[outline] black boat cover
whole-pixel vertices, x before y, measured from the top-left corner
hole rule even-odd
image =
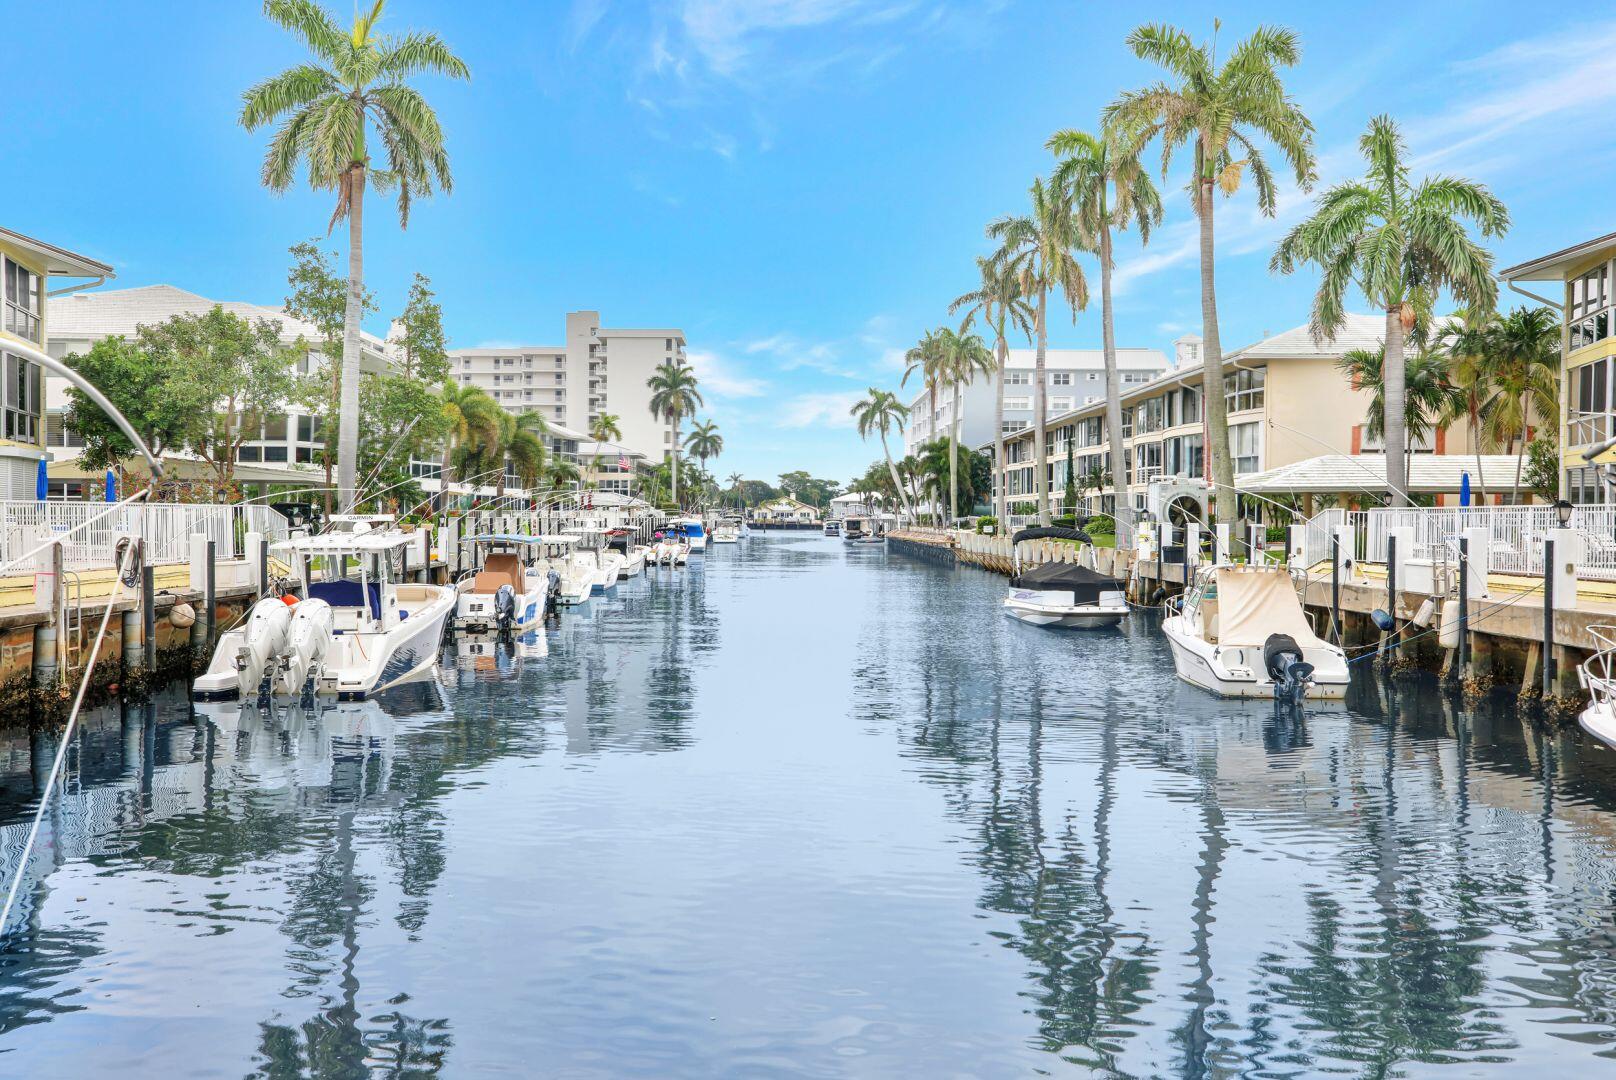
[[[1011,585],[1013,589],[1041,591],[1066,591],[1074,593],[1074,604],[1097,604],[1101,592],[1122,591],[1123,587],[1121,583],[1089,567],[1066,563],[1046,563],[1030,569],[1012,578]]]
[[[1084,543],[1092,543],[1091,539],[1087,533],[1080,529],[1057,526],[1033,527],[1021,530],[1013,535],[1012,544],[1018,544],[1024,541],[1040,539],[1055,539],[1074,540]]]

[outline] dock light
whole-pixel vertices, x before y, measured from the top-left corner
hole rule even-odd
[[[1573,504],[1566,500],[1560,499],[1554,504],[1554,508],[1557,515],[1560,526],[1564,528],[1568,526],[1574,510]]]

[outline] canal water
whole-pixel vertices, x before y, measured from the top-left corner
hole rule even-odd
[[[1389,686],[1362,673],[1346,708],[1278,719],[1266,703],[1222,703],[1178,684],[1151,615],[1106,635],[1045,632],[1000,617],[1003,579],[804,535],[767,535],[622,585],[512,651],[477,642],[446,650],[438,678],[378,701],[310,712],[193,714],[180,688],[151,707],[97,713],[71,747],[67,792],[51,808],[22,918],[0,960],[0,1076],[716,1076],[1473,1076],[1516,1070],[1616,1074],[1616,758],[1571,731],[1545,733],[1498,703],[1466,712],[1423,681]],[[18,732],[0,744],[0,861],[13,868],[53,742]]]

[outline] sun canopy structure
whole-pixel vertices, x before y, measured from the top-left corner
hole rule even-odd
[[[1384,458],[1374,455],[1352,455],[1336,454],[1316,457],[1237,479],[1237,491],[1255,494],[1379,494],[1387,492]],[[1510,455],[1481,455],[1481,477],[1477,475],[1477,456],[1415,453],[1407,458],[1408,476],[1407,491],[1411,494],[1458,494],[1468,473],[1473,491],[1483,485],[1490,492],[1511,490],[1516,482],[1517,457]]]
[[[1216,599],[1218,615],[1218,642],[1224,645],[1261,647],[1273,633],[1288,635],[1304,648],[1323,645],[1313,632],[1297,598],[1295,587],[1288,571],[1277,568],[1224,566],[1215,571]]]

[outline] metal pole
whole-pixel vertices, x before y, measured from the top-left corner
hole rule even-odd
[[[1331,540],[1331,556],[1332,564],[1331,587],[1332,596],[1331,609],[1331,631],[1333,642],[1339,645],[1341,641],[1340,614],[1340,538],[1338,534],[1333,534]]]
[[[216,633],[216,542],[210,539],[207,543],[204,604],[205,608],[206,628],[205,644],[210,656]]]
[[[1389,664],[1398,646],[1397,603],[1397,538],[1394,533],[1388,537],[1388,563],[1387,584],[1388,610],[1392,623],[1389,642],[1383,661]]]
[[[1468,538],[1461,537],[1459,541],[1460,564],[1459,571],[1459,616],[1457,654],[1457,671],[1461,679],[1468,675],[1468,591],[1469,559]]]
[[[149,678],[155,676],[156,666],[155,617],[154,600],[154,568],[150,564],[142,566],[141,604],[142,608],[142,640],[144,665]]]
[[[260,597],[267,596],[269,589],[269,555],[270,545],[267,538],[260,541],[259,561],[260,565],[260,578],[258,592]]]
[[[1544,590],[1542,664],[1542,698],[1545,703],[1551,698],[1556,673],[1555,650],[1554,613],[1555,540],[1551,537],[1545,539],[1544,556]]]

